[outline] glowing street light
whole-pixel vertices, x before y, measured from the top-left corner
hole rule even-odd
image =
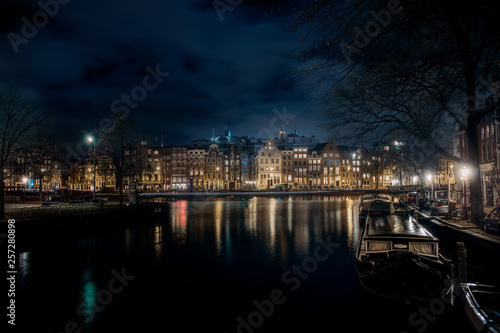
[[[25,176],[24,178],[23,176],[22,181],[24,183],[23,190],[23,205],[25,202],[25,193],[26,185],[28,180]]]
[[[465,167],[462,170],[461,168],[461,173],[464,178],[467,178],[469,173],[469,169]]]
[[[453,175],[453,168],[454,166],[452,162],[449,166],[448,183],[448,216],[450,216],[451,212],[451,178]]]
[[[430,198],[433,199],[434,199],[433,183],[432,179],[433,181],[433,175],[431,174],[427,174],[427,179],[429,183],[430,181],[431,187],[431,193]]]
[[[464,168],[460,170],[463,178],[464,194],[464,207],[467,206],[467,199],[466,194],[467,194],[466,190],[466,186],[467,178],[469,173],[469,169],[465,167]]]
[[[93,155],[94,163],[93,170],[94,168],[93,183],[93,201],[95,201],[96,197],[96,164],[95,147],[95,140],[92,136],[88,135],[87,139],[89,143],[93,143]]]

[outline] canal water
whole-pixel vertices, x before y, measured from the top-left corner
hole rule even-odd
[[[358,197],[315,197],[255,198],[244,200],[215,199],[204,201],[172,201],[170,216],[164,219],[145,220],[131,227],[116,227],[70,237],[41,239],[23,247],[18,255],[17,304],[16,329],[20,332],[244,332],[363,332],[370,330],[389,332],[467,332],[470,328],[462,312],[440,300],[424,303],[405,303],[399,300],[380,299],[365,292],[357,281],[355,254],[361,230],[357,215]]]

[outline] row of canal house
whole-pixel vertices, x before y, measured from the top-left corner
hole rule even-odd
[[[319,188],[326,189],[372,187],[374,179],[367,169],[366,150],[362,149],[352,150],[342,150],[331,141],[317,145],[313,148],[307,147],[290,147],[282,148],[277,146],[270,138],[258,152],[253,161],[256,178],[257,188],[261,190],[278,187],[293,189]]]
[[[374,187],[374,179],[368,168],[367,152],[363,149],[352,150],[340,149],[331,141],[310,147],[306,146],[285,147],[276,145],[274,139],[269,139],[262,145],[245,149],[233,144],[212,144],[207,148],[190,148],[186,146],[155,147],[143,145],[136,151],[136,162],[125,171],[124,189],[128,190],[129,179],[136,179],[140,190],[147,191],[179,190],[208,191],[250,189],[262,190],[279,188],[290,189],[306,189],[310,188],[331,189]],[[70,189],[93,190],[93,161],[85,161],[70,176],[69,185]],[[96,164],[96,189],[116,188],[113,165],[109,160],[103,159]],[[392,176],[380,177],[379,187],[391,185]]]
[[[131,152],[127,152],[124,174],[124,190],[128,190],[131,178],[137,180],[139,189],[143,191],[187,190],[198,191],[207,191],[253,189],[261,190],[279,188],[291,189],[326,188],[332,189],[374,187],[374,180],[367,166],[367,152],[363,149],[351,150],[337,147],[332,141],[313,145],[293,146],[275,139],[269,139],[261,144],[244,146],[231,143],[211,144],[207,147],[170,146],[148,145],[144,141]],[[100,157],[95,161],[88,159],[66,171],[48,157],[41,167],[26,166],[26,170],[5,180],[7,187],[37,188],[40,182],[47,189],[93,190],[94,183],[97,191],[117,189],[115,165],[109,157]],[[384,175],[380,177],[379,187],[391,185],[392,175],[387,174],[391,168],[386,168]],[[26,179],[26,184],[22,183],[22,179]]]

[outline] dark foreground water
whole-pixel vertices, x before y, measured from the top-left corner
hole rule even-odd
[[[18,255],[17,308],[16,327],[19,332],[307,332],[364,332],[371,330],[390,332],[467,332],[469,327],[462,313],[440,301],[407,305],[399,301],[382,299],[369,295],[358,285],[355,262],[355,252],[361,230],[357,218],[357,201],[349,197],[314,197],[310,198],[256,198],[245,201],[215,200],[211,201],[178,201],[171,203],[170,217],[164,220],[146,221],[133,227],[116,228],[63,239],[43,239],[27,247]]]

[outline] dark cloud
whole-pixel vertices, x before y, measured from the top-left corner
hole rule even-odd
[[[271,126],[270,121],[276,116],[272,109],[281,110],[285,107],[296,116],[285,123],[290,132],[297,128],[301,133],[325,136],[317,127],[318,121],[312,114],[313,105],[305,104],[308,99],[302,88],[289,80],[292,71],[297,65],[296,60],[288,56],[300,47],[298,35],[284,31],[292,8],[283,1],[244,1],[232,11],[225,12],[223,22],[213,7],[212,1],[161,1],[153,0],[131,1],[72,1],[58,7],[58,13],[25,44],[18,45],[20,51],[16,54],[7,36],[11,32],[21,35],[23,26],[22,17],[32,19],[34,14],[41,9],[36,1],[4,1],[0,16],[0,68],[3,74],[0,80],[0,89],[14,84],[23,87],[26,97],[49,109],[58,120],[54,122],[56,138],[65,143],[81,140],[83,130],[89,130],[110,114],[113,101],[133,92],[134,87],[144,85],[144,77],[150,73],[147,67],[170,73],[156,88],[147,91],[147,97],[129,110],[138,130],[155,138],[163,134],[165,143],[182,144],[201,137],[209,137],[213,126],[221,132],[227,127],[232,129],[235,135],[254,135]]]

